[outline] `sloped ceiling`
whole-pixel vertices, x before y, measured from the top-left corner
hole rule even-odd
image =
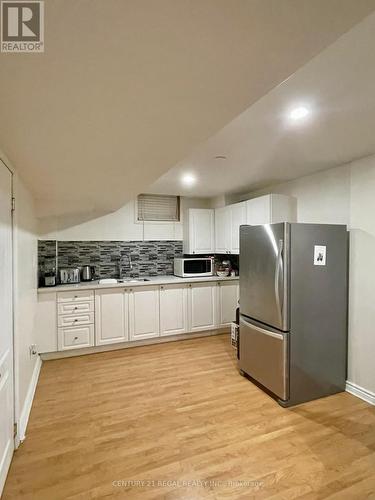
[[[222,129],[186,158],[156,181],[147,191],[156,193],[188,195],[193,191],[195,196],[211,197],[227,193],[243,193],[337,166],[375,153],[375,66],[373,62],[375,51],[375,13],[373,13],[306,64],[280,85],[273,89]],[[294,122],[289,119],[290,110],[302,104],[311,111],[305,120]],[[193,174],[197,180],[195,186],[185,187],[180,180],[187,173]],[[216,157],[225,155],[226,159]]]
[[[240,113],[375,9],[375,0],[131,0],[87,0],[77,1],[49,0],[45,3],[45,54],[0,54],[0,145],[33,192],[41,216],[91,212],[100,213],[116,209],[145,188]]]

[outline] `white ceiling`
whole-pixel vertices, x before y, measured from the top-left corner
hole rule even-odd
[[[0,146],[18,170],[34,194],[40,215],[76,213],[100,213],[115,209],[143,190],[195,148],[375,9],[375,0],[201,0],[193,2],[186,0],[98,0],[74,1],[48,0],[45,4],[45,54],[0,54]],[[252,161],[255,172],[265,166],[259,151]],[[276,145],[263,140],[271,157]],[[218,176],[225,175],[218,167]],[[206,178],[212,183],[212,174]]]
[[[245,192],[335,166],[375,152],[375,66],[374,62],[375,46],[375,14],[372,14],[299,70],[286,81],[268,93],[150,187],[149,192],[189,194],[196,196],[214,196],[224,193]],[[293,106],[306,105],[312,110],[310,116],[300,124],[288,122],[288,113]],[[184,188],[181,184],[181,176],[187,172],[196,175],[198,182],[193,188]],[[228,160],[213,159],[217,155],[226,155]]]

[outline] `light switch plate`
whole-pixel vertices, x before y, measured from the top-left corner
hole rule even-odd
[[[326,264],[326,246],[316,245],[314,247],[314,265],[319,266],[325,266]]]

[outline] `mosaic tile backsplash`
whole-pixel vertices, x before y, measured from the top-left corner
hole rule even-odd
[[[56,259],[58,268],[73,267],[81,267],[85,265],[95,266],[96,278],[118,278],[121,270],[121,276],[136,277],[173,274],[173,258],[182,255],[183,250],[182,241],[68,241],[38,240],[38,259],[39,277],[43,276],[45,272],[56,266]],[[132,264],[132,270],[130,269],[128,256],[130,256]]]

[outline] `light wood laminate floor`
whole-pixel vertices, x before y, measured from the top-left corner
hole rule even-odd
[[[211,337],[135,348],[47,362],[43,364],[29,423],[26,440],[15,454],[5,488],[4,499],[34,499],[41,500],[115,498],[143,499],[256,498],[352,499],[375,498],[375,408],[347,393],[343,393],[289,409],[283,409],[250,382],[238,374],[234,352],[229,345],[228,334]],[[126,481],[145,481],[130,485]]]

